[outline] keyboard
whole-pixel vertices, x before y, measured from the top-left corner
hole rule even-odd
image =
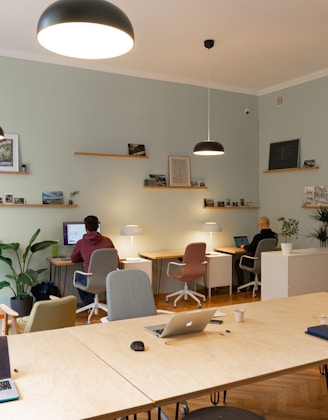
[[[7,380],[0,380],[0,391],[3,390],[13,389],[12,388],[12,387],[9,381]]]

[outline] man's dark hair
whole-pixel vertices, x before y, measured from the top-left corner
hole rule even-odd
[[[97,217],[95,216],[89,215],[91,216],[87,216],[84,220],[85,226],[88,231],[96,231],[98,230],[99,222]]]

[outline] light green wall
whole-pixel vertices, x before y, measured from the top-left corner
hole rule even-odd
[[[294,240],[294,246],[298,248],[319,247],[319,242],[308,238],[309,233],[319,226],[310,217],[314,210],[302,209],[304,188],[306,186],[327,185],[328,169],[327,162],[328,104],[328,77],[319,79],[264,96],[259,99],[260,141],[260,153],[259,168],[260,186],[259,191],[261,208],[261,212],[270,216],[273,228],[278,228],[276,219],[280,216],[293,217],[300,221],[300,236],[298,240]],[[305,159],[315,159],[318,170],[271,174],[262,174],[268,167],[270,143],[295,139],[301,138],[301,150],[300,155],[301,167]],[[284,95],[286,105],[276,107],[276,95]]]
[[[60,253],[69,254],[70,250],[62,246],[62,221],[83,219],[87,214],[96,214],[102,222],[102,232],[112,238],[122,257],[129,253],[129,239],[119,235],[120,228],[127,223],[141,224],[145,234],[135,239],[136,249],[148,250],[183,248],[189,241],[209,239],[199,228],[204,221],[217,221],[223,226],[223,232],[214,235],[213,245],[231,245],[233,234],[253,234],[257,229],[258,210],[203,210],[203,197],[223,200],[228,197],[237,202],[241,197],[258,205],[258,98],[254,96],[211,90],[211,137],[225,145],[225,155],[221,157],[192,157],[193,146],[200,141],[207,140],[207,89],[198,87],[117,75],[0,57],[0,124],[6,132],[19,134],[21,161],[29,166],[31,174],[26,176],[0,174],[0,195],[10,193],[25,198],[28,203],[40,203],[42,190],[63,190],[67,201],[70,190],[81,190],[75,201],[79,206],[74,209],[36,208],[1,208],[1,242],[19,241],[25,244],[37,227],[42,229],[41,239],[61,239]],[[180,190],[148,190],[143,188],[143,180],[151,173],[168,173],[168,155],[190,156],[191,180],[206,181],[208,191]],[[149,159],[141,160],[107,158],[79,157],[74,155],[74,151],[126,154],[128,142],[145,144]],[[1,290],[0,300],[8,300],[9,292]],[[252,109],[250,118],[245,117],[243,111],[246,106]],[[39,256],[42,264],[51,251]],[[8,271],[0,264],[0,275]]]

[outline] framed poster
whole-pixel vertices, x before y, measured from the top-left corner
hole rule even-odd
[[[270,145],[269,166],[269,170],[281,169],[294,168],[299,168],[299,163],[300,139],[294,139],[296,140],[282,141],[284,142],[271,143]]]
[[[19,165],[18,142],[18,134],[5,134],[5,138],[0,140],[0,171],[5,172],[18,172]]]
[[[190,168],[189,157],[173,156],[169,156],[169,170],[170,186],[179,186],[188,187],[191,185],[190,178]]]

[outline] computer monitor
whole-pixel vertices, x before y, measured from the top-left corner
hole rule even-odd
[[[85,226],[84,222],[80,221],[76,222],[63,222],[63,241],[64,245],[74,245],[78,242],[77,241],[81,239],[86,232]],[[100,232],[100,222],[97,231]]]

